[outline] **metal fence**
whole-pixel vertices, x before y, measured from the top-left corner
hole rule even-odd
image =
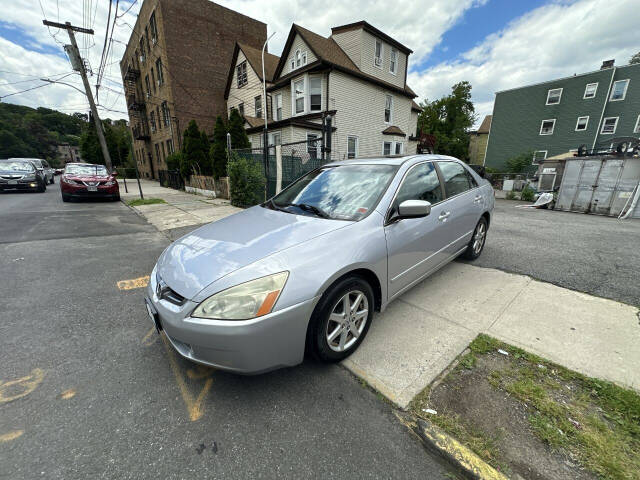
[[[263,201],[273,196],[305,174],[332,160],[330,155],[325,154],[323,159],[322,144],[322,138],[285,144],[268,146],[266,159],[263,148],[243,149],[232,150],[232,158],[241,157],[251,162],[254,166],[258,167],[264,176],[263,191],[261,195],[255,194]],[[230,175],[230,182],[234,182],[233,175]],[[232,184],[231,191],[235,190]]]
[[[183,190],[185,185],[179,171],[175,170],[158,170],[158,174],[160,183],[163,186],[175,189]]]

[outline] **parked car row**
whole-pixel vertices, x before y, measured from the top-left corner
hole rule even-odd
[[[12,158],[7,160],[0,160],[0,191],[9,190],[24,190],[40,192],[45,192],[47,184],[53,184],[57,171],[61,170],[60,187],[63,202],[67,202],[72,199],[87,198],[104,198],[116,201],[120,199],[118,183],[116,179],[117,172],[109,173],[104,165],[82,163],[69,163],[62,169],[53,169],[44,159],[22,158]]]

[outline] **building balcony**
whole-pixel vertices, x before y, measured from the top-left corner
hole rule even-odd
[[[127,107],[129,110],[136,111],[140,111],[145,109],[145,103],[139,98],[134,94],[132,94],[127,97]]]
[[[148,127],[146,124],[142,123],[143,124],[138,124],[132,128],[132,130],[133,136],[135,140],[141,140],[145,141],[150,140],[150,136]]]

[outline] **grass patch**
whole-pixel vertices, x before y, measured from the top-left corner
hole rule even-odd
[[[602,478],[613,479],[640,479],[640,396],[637,392],[623,388],[606,381],[587,377],[547,361],[537,356],[484,335],[480,335],[470,344],[471,353],[461,359],[461,367],[473,369],[481,355],[501,355],[496,351],[500,349],[510,354],[504,357],[508,366],[491,370],[486,378],[490,385],[509,394],[526,405],[530,427],[535,435],[553,449],[560,450],[579,460],[582,465]],[[440,426],[466,444],[493,466],[499,456],[488,446],[483,446],[480,432],[471,433],[466,431],[463,423],[453,417],[442,418],[438,415],[425,417],[430,421]],[[422,396],[418,396],[416,404],[426,399]]]
[[[129,200],[126,204],[133,207],[145,205],[162,204],[166,204],[165,200],[158,198],[148,198],[144,199],[137,199]]]

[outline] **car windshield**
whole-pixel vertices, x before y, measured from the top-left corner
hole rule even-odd
[[[369,211],[375,207],[379,199],[396,172],[397,168],[390,165],[368,165],[344,165],[319,168],[307,174],[276,196],[265,205],[281,209],[296,208],[309,214],[333,219],[357,221],[367,215]]]
[[[101,165],[67,165],[65,172],[66,174],[81,175],[93,175],[104,176],[108,175],[107,171],[105,166]]]
[[[31,163],[19,161],[7,160],[0,160],[0,170],[5,171],[28,172],[34,172],[34,167]]]

